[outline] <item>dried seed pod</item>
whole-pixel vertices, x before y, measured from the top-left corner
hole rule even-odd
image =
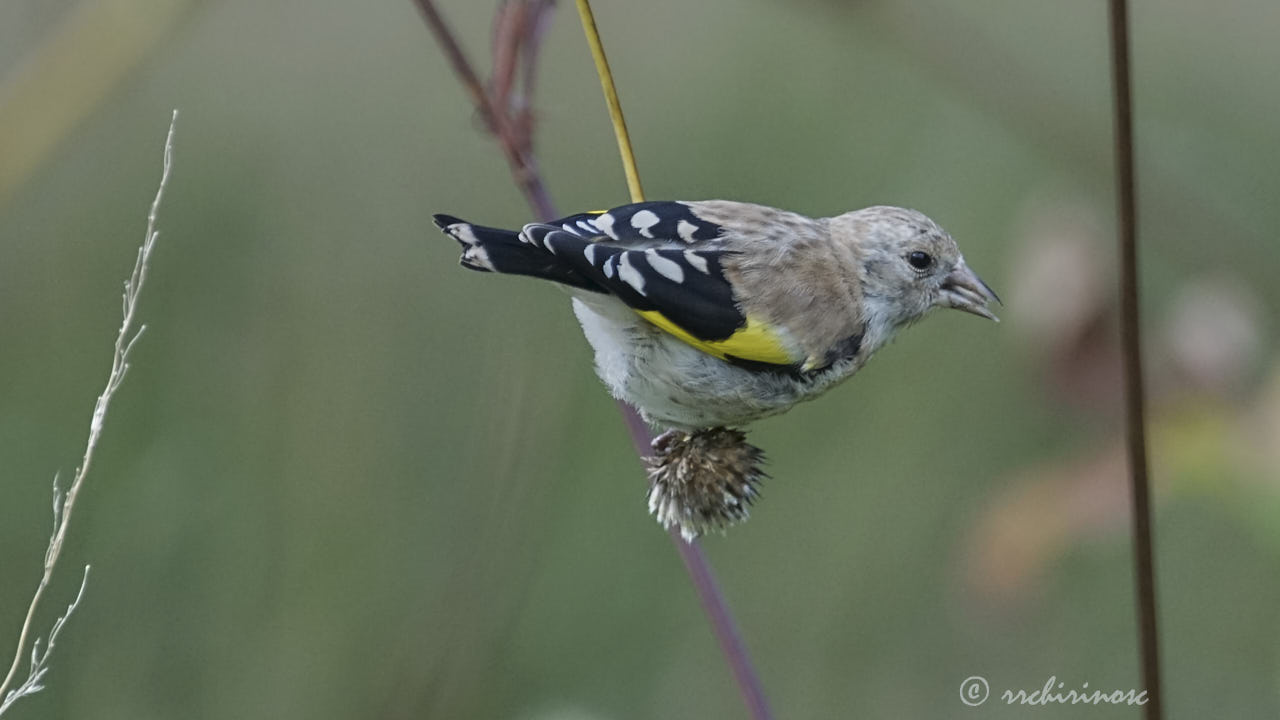
[[[648,497],[650,511],[665,528],[678,527],[686,541],[710,531],[723,532],[728,526],[747,520],[749,507],[759,495],[759,485],[767,475],[759,467],[764,461],[764,451],[746,442],[746,433],[735,429],[717,427],[689,433],[673,431],[664,434],[654,441],[655,455],[647,459],[650,486]]]

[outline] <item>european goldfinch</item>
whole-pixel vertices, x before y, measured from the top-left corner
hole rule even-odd
[[[434,215],[436,225],[462,245],[461,265],[474,270],[531,276],[556,282],[570,289],[574,311],[595,353],[595,369],[614,396],[634,406],[648,423],[673,432],[741,426],[813,398],[855,373],[900,330],[936,307],[950,307],[995,320],[987,305],[998,296],[969,268],[951,236],[918,211],[886,206],[871,207],[828,218],[815,218],[755,204],[716,200],[643,202],[526,226],[519,232],[475,225],[447,215]],[[672,516],[705,509],[655,508],[664,525],[680,523],[687,536],[741,518],[734,515],[720,523]],[[755,489],[746,481],[743,500],[750,502]]]
[[[647,202],[525,226],[520,232],[477,226],[446,215],[435,215],[435,223],[463,246],[461,265],[474,270],[526,275],[555,281],[570,288],[576,314],[595,353],[597,373],[616,397],[636,407],[649,423],[665,429],[694,430],[716,426],[736,426],[787,410],[797,402],[813,398],[854,373],[900,329],[937,307],[953,307],[995,320],[987,305],[997,295],[967,266],[953,238],[920,212],[882,205],[820,220],[760,205],[723,201]]]

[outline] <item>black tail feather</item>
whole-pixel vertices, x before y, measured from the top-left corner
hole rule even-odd
[[[480,271],[522,275],[549,280],[571,286],[599,292],[601,288],[572,267],[541,246],[521,241],[519,232],[476,225],[449,215],[437,214],[433,216],[434,223],[463,247],[460,264],[467,268]]]
[[[433,220],[436,226],[444,231],[448,226],[456,224],[463,224],[466,222],[459,218],[445,214],[433,214]]]

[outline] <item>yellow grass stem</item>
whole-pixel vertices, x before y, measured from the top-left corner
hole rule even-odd
[[[644,195],[623,113],[611,71],[588,0],[577,0],[577,7],[598,73],[617,141],[632,203],[644,201]]]

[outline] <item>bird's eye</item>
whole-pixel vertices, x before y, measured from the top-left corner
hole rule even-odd
[[[928,269],[933,263],[933,259],[929,254],[922,251],[912,251],[907,256],[907,260],[912,267],[922,271]]]

